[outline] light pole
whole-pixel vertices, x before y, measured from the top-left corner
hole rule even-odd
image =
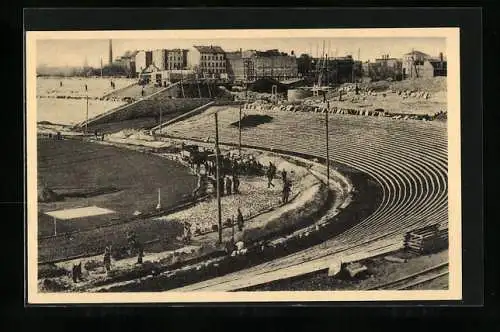
[[[162,134],[162,109],[160,104],[159,109],[159,125],[160,137]]]
[[[89,133],[88,132],[88,114],[89,102],[88,97],[88,93],[87,91],[86,98],[86,113],[85,130],[85,134]]]
[[[239,112],[239,126],[238,124],[239,130],[239,156],[241,159],[241,142],[242,134],[241,130],[242,112],[242,106],[240,103]]]
[[[328,114],[329,106],[329,102],[327,102],[327,109],[325,113],[325,128],[326,148],[326,157],[327,177],[327,186],[329,186],[330,176],[330,168],[329,149],[329,124],[328,122],[329,118]],[[324,92],[324,99],[326,102],[326,92]]]
[[[216,169],[217,203],[218,226],[219,244],[222,244],[222,225],[221,208],[220,185],[220,157],[218,131],[218,114],[214,112],[215,120],[215,142],[216,164]]]

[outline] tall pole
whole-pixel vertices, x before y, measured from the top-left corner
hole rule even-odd
[[[328,124],[329,115],[328,117],[329,102],[327,102],[327,110],[325,113],[325,128],[326,148],[326,157],[327,177],[327,186],[329,186],[330,178],[330,167],[329,148],[329,122]],[[324,94],[326,100],[326,93],[325,95]]]
[[[160,129],[159,127],[160,135],[162,135],[162,109],[160,104],[159,109],[159,123]]]
[[[88,93],[87,91],[86,100],[86,115],[85,130],[86,135],[88,132],[88,112],[89,102],[88,97]]]
[[[238,124],[239,130],[239,155],[241,158],[241,129],[242,113],[242,106],[240,103],[239,112],[239,126]]]
[[[156,208],[157,210],[161,209],[161,190],[162,189],[158,188],[158,202]]]
[[[216,113],[214,114],[215,118],[215,136],[216,170],[216,175],[217,197],[217,201],[218,223],[219,243],[222,244],[222,225],[221,208],[220,185],[220,166],[219,161],[220,157],[218,132],[218,114]]]

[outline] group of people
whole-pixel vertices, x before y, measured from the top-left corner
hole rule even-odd
[[[282,196],[282,202],[283,204],[288,203],[291,191],[291,187],[292,185],[291,180],[287,177],[287,173],[285,169],[283,169],[281,173],[282,183],[283,183]],[[267,188],[275,187],[275,186],[272,181],[275,177],[277,173],[277,169],[275,165],[270,161],[266,172],[266,176],[268,181]]]

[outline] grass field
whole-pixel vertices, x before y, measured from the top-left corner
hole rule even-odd
[[[145,212],[154,210],[157,203],[157,189],[161,188],[162,207],[166,208],[175,205],[189,194],[196,185],[196,178],[188,172],[186,168],[174,162],[160,157],[114,147],[82,142],[77,140],[64,140],[60,141],[45,139],[39,139],[38,144],[38,181],[58,193],[73,190],[83,190],[94,191],[105,188],[114,187],[118,191],[86,198],[67,197],[62,201],[50,203],[39,203],[38,236],[44,236],[53,234],[53,219],[43,213],[48,211],[89,206],[96,206],[116,211],[116,213],[98,217],[87,217],[66,221],[58,222],[58,233],[62,233],[92,228],[118,218],[131,217],[135,210]]]

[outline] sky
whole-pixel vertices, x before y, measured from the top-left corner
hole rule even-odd
[[[323,41],[325,42],[325,52],[335,56],[351,55],[357,59],[359,49],[359,59],[363,61],[373,60],[387,53],[391,57],[399,57],[413,49],[418,50],[433,56],[438,56],[441,51],[446,57],[446,37],[400,37],[338,38],[292,38],[240,39],[128,39],[113,39],[113,58],[121,55],[128,50],[144,50],[164,48],[188,48],[194,45],[215,45],[220,46],[226,51],[253,49],[259,50],[278,49],[283,52],[289,53],[293,50],[297,56],[303,53],[307,53],[315,56],[322,53]],[[104,65],[108,63],[108,39],[47,39],[43,40],[39,39],[36,43],[37,55],[37,66],[81,66],[87,61],[88,66],[99,67],[101,57]]]

